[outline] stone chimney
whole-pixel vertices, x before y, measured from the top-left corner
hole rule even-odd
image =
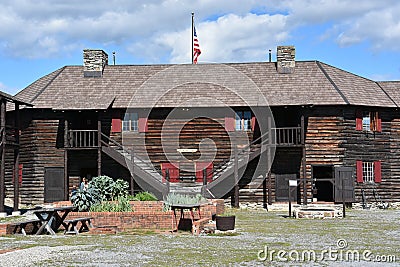
[[[295,47],[293,46],[278,46],[277,49],[277,69],[278,73],[285,74],[294,73],[295,69]]]
[[[88,49],[84,49],[83,52],[84,75],[84,77],[102,77],[103,71],[106,65],[108,65],[108,54],[103,51],[104,50]]]

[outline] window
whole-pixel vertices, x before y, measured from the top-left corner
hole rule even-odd
[[[375,162],[367,161],[363,161],[357,160],[356,162],[356,166],[357,182],[360,183],[378,183],[382,182],[381,165],[381,161],[373,161]]]
[[[122,130],[125,131],[138,131],[138,113],[126,112],[122,124]]]
[[[251,120],[252,116],[251,115],[251,111],[238,111],[237,113],[236,111],[236,116],[235,129],[238,131],[245,131],[252,130]]]
[[[362,165],[363,181],[366,183],[373,183],[374,181],[374,163],[372,162],[363,162]]]
[[[377,112],[363,111],[365,112],[358,111],[356,117],[356,130],[368,132],[382,132],[381,119],[379,116],[379,113]]]
[[[365,131],[370,131],[371,129],[371,121],[370,112],[363,112],[362,125],[362,129]]]

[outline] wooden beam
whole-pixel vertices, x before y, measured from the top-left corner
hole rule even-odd
[[[134,149],[133,146],[130,153],[131,155],[131,168],[129,169],[130,171],[130,187],[131,195],[134,195],[134,163],[135,165],[134,158]]]
[[[0,212],[4,212],[5,208],[4,206],[5,194],[5,158],[6,136],[6,131],[5,127],[6,123],[6,100],[2,98],[0,106],[0,118],[1,146],[1,156],[0,183]]]
[[[272,141],[272,119],[269,115],[268,119],[267,130],[269,133],[268,139],[267,158],[267,167],[268,175],[267,173],[268,179],[268,204],[271,205],[272,205],[272,184],[271,177],[272,159],[271,155]]]
[[[306,169],[306,156],[305,137],[305,122],[304,115],[302,115],[301,118],[301,138],[302,142],[301,142],[303,147],[302,150],[302,172],[303,190],[303,205],[307,205],[307,188]]]
[[[15,142],[17,146],[15,146],[14,151],[14,203],[13,208],[16,212],[19,208],[19,156],[20,158],[19,151],[20,153],[19,146],[19,133],[20,127],[19,108],[19,104],[15,102],[15,115],[14,119],[15,125],[14,124],[15,130]]]
[[[102,157],[101,159],[102,153],[101,136],[102,129],[101,122],[101,117],[99,112],[98,119],[97,127],[98,133],[98,151],[97,168],[97,175],[100,176],[101,176],[102,170]]]
[[[69,128],[67,119],[65,119],[64,124],[64,200],[68,200],[69,198],[69,193],[68,195],[69,190],[69,186],[68,167],[68,150],[67,148],[69,147],[68,134],[68,128]]]
[[[234,146],[234,179],[235,183],[234,190],[234,206],[235,208],[239,208],[239,180],[238,163],[239,165],[238,158],[238,148],[236,144]]]

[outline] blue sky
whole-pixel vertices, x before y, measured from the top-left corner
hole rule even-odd
[[[276,45],[296,45],[296,60],[318,60],[359,75],[375,80],[400,80],[400,0],[365,0],[361,1],[347,0],[217,0],[86,0],[2,0],[0,12],[0,89],[13,95],[39,78],[66,65],[82,65],[82,50],[86,48],[104,49],[112,60],[112,51],[116,51],[116,64],[125,64],[190,63],[191,12],[195,12],[196,28],[202,52],[199,58],[199,63],[250,62],[268,60],[268,50],[272,49],[274,61]]]

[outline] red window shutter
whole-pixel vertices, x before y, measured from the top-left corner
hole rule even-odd
[[[357,110],[356,113],[356,130],[358,131],[362,131],[363,129],[362,120],[363,115],[361,110]]]
[[[138,121],[138,131],[141,132],[147,132],[148,130],[148,119],[146,118],[139,118]]]
[[[363,174],[362,161],[358,160],[356,162],[356,169],[357,183],[363,183]]]
[[[380,117],[378,112],[375,113],[376,119],[376,131],[378,132],[382,132],[382,121]]]
[[[256,122],[256,118],[254,115],[251,119],[251,128],[254,133]]]
[[[117,118],[114,118],[112,119],[111,132],[121,132],[122,124],[121,119]]]
[[[202,182],[203,180],[203,170],[206,169],[207,177],[207,182],[211,182],[212,181],[213,171],[213,163],[211,162],[196,162],[195,164],[196,178],[196,182]]]
[[[174,164],[170,163],[162,163],[161,165],[163,181],[165,182],[167,170],[168,168],[169,177],[169,181],[172,182],[179,182],[179,164],[177,163]]]
[[[374,179],[375,183],[380,183],[382,182],[381,167],[381,161],[375,161],[374,164]]]
[[[233,117],[225,117],[225,129],[228,133],[229,132],[235,131],[235,118]]]

